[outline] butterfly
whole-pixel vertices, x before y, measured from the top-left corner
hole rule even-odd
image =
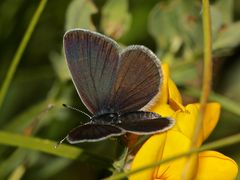
[[[140,110],[145,106],[152,102],[154,98],[159,92],[162,81],[162,73],[160,61],[154,53],[146,47],[138,45],[129,46],[122,50],[115,41],[99,33],[83,29],[73,29],[66,32],[63,39],[63,43],[66,60],[74,85],[83,103],[89,111],[93,114],[90,118],[89,122],[72,129],[65,138],[68,142],[72,144],[84,142],[93,142],[102,140],[114,136],[120,136],[127,132],[143,135],[156,133],[165,131],[169,129],[173,126],[175,121],[169,117],[163,117],[157,113]]]

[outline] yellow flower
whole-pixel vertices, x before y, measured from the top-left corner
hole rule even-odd
[[[182,106],[182,99],[180,94],[173,81],[169,77],[168,65],[163,65],[163,73],[165,78],[163,81],[163,85],[161,90],[162,96],[150,110],[154,111],[164,116],[172,116],[176,121],[176,125],[170,130],[164,133],[154,135],[145,142],[136,155],[131,166],[131,171],[145,165],[153,163],[157,161],[171,157],[189,150],[191,143],[191,139],[199,111],[199,104],[190,104],[186,106]],[[232,180],[236,178],[238,167],[234,160],[216,151],[205,151],[192,156],[191,157],[189,168],[194,168],[188,172],[194,173],[195,180],[216,179],[221,180]],[[181,179],[186,162],[186,158],[182,158],[166,163],[154,168],[146,170],[130,176],[130,180],[144,180],[159,179],[176,180]],[[203,126],[198,141],[200,146],[203,142],[210,134],[215,127],[218,121],[220,113],[220,105],[217,103],[209,103],[207,106],[206,113],[203,122]]]

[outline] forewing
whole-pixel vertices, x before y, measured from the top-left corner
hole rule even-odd
[[[148,103],[159,91],[160,86],[162,79],[161,80],[162,73],[159,60],[150,50],[143,46],[130,46],[124,50],[120,55],[120,63],[116,79],[114,83],[113,93],[114,95],[111,101],[112,105],[115,111],[122,112],[126,112],[135,111],[140,109]]]
[[[119,58],[118,46],[114,41],[98,33],[92,32],[85,30],[79,29],[75,29],[67,32],[64,36],[64,47],[68,66],[71,73],[74,84],[84,104],[85,104],[89,111],[95,114],[109,107],[109,103],[113,81],[114,81],[116,74]]]
[[[68,142],[72,144],[84,142],[93,142],[103,140],[113,136],[118,136],[123,134],[124,132],[120,128],[110,125],[106,125],[98,124],[86,123],[88,124],[81,125],[77,127],[70,131],[66,138]]]
[[[163,132],[171,128],[175,123],[175,122],[172,118],[168,117],[161,117],[161,116],[157,114],[152,112],[137,111],[135,112],[126,113],[120,116],[120,121],[122,122],[117,124],[117,125],[128,132],[131,132],[137,134],[151,134],[161,132]]]

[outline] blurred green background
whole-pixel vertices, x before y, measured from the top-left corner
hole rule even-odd
[[[29,42],[18,67],[0,110],[0,129],[8,132],[22,134],[57,141],[61,140],[67,133],[71,129],[81,122],[86,122],[86,118],[80,114],[62,107],[63,103],[78,107],[82,110],[87,111],[82,104],[70,79],[62,51],[62,39],[65,31],[72,28],[85,28],[98,31],[111,37],[124,46],[135,44],[144,45],[153,50],[163,62],[170,64],[171,76],[183,94],[185,104],[198,101],[199,91],[201,84],[201,76],[203,44],[201,17],[201,1],[183,0],[153,0],[149,1],[139,0],[74,0],[70,1],[62,0],[55,1],[49,0],[42,14]],[[123,141],[117,139],[111,139],[96,143],[83,143],[75,146],[95,155],[91,157],[80,156],[77,161],[26,149],[0,144],[0,179],[53,179],[97,179],[108,176],[113,172],[121,171],[121,163],[126,151]],[[211,2],[213,45],[213,59],[214,63],[213,92],[210,99],[222,103],[222,109],[221,118],[215,130],[207,142],[237,133],[240,129],[240,35],[240,0],[217,0]],[[0,87],[1,87],[8,71],[13,57],[37,7],[40,0],[0,0]],[[240,165],[240,144],[236,144],[217,150],[237,161]],[[106,158],[110,163],[97,164],[93,160],[94,156]],[[115,162],[112,167],[111,162]]]

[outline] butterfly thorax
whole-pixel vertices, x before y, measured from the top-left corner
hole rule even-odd
[[[119,123],[119,114],[117,113],[104,113],[106,114],[97,115],[92,117],[91,120],[92,123],[101,124],[114,124]]]

